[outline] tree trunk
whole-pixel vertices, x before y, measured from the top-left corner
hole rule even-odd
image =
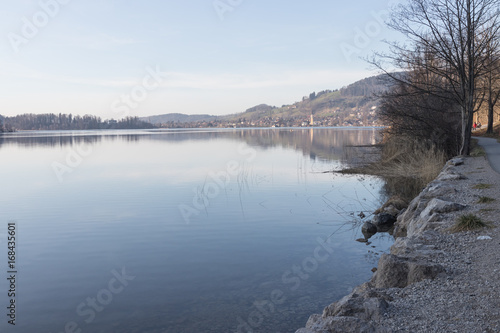
[[[472,130],[473,117],[474,113],[465,111],[463,115],[462,124],[462,144],[460,152],[460,155],[466,156],[470,155],[470,149]]]
[[[487,134],[493,134],[493,124],[494,118],[494,105],[492,102],[491,97],[490,95],[488,106],[488,117]]]

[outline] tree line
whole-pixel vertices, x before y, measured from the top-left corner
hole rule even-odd
[[[438,146],[450,155],[469,155],[474,117],[481,109],[487,109],[488,133],[492,133],[495,108],[500,96],[500,85],[499,0],[410,0],[405,4],[401,4],[392,9],[392,14],[388,26],[406,36],[406,42],[389,42],[390,52],[378,53],[368,61],[388,75],[391,87],[388,92],[381,94],[382,100],[379,115],[385,123],[390,124],[390,134],[409,136]]]
[[[119,120],[103,120],[99,117],[91,115],[86,115],[82,116],[69,114],[60,114],[24,114],[11,117],[0,117],[0,131],[31,130],[88,130],[111,129],[141,129],[154,128],[155,126],[147,122],[141,120],[137,117],[129,117]]]

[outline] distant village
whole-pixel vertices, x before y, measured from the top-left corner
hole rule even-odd
[[[164,123],[156,124],[156,126],[163,128],[240,128],[263,127],[309,127],[313,126],[320,127],[336,127],[341,126],[345,127],[354,126],[358,127],[363,126],[377,126],[381,125],[376,116],[376,106],[369,112],[354,112],[347,114],[338,114],[331,116],[315,117],[313,114],[308,117],[301,116],[295,117],[263,117],[257,120],[249,120],[244,117],[234,120],[216,119],[208,121],[188,122],[176,122],[172,121]]]

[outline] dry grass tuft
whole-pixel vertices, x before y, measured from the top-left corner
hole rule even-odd
[[[390,193],[399,195],[405,200],[410,200],[417,196],[424,187],[438,176],[447,160],[447,157],[445,153],[436,149],[433,145],[405,137],[390,137],[384,145],[382,151],[382,156],[379,161],[363,167],[344,170],[345,173],[358,173],[375,175],[383,177],[387,182]]]
[[[447,159],[444,152],[439,151],[432,146],[429,146],[421,142],[407,138],[402,137],[398,137],[389,140],[384,147],[381,161],[379,167],[380,174],[389,177],[402,177],[419,178],[426,184],[435,179],[440,172]]]
[[[453,232],[457,232],[468,231],[474,230],[490,226],[480,218],[473,214],[466,214],[468,215],[463,215],[459,217],[459,218],[455,224],[450,230]]]
[[[471,149],[470,156],[473,157],[482,157],[486,156],[486,152],[483,147],[478,144],[478,140],[476,139],[472,139],[471,144]]]
[[[482,204],[494,202],[496,199],[494,198],[483,196],[481,197],[480,197],[477,203]]]
[[[490,184],[481,183],[476,185],[472,188],[477,189],[489,189],[493,186]]]

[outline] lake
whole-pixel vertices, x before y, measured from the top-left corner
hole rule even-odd
[[[293,332],[304,325],[308,318],[370,278],[379,258],[392,245],[392,238],[386,234],[377,234],[366,244],[354,241],[361,237],[359,212],[370,214],[381,205],[386,197],[383,180],[368,176],[348,176],[324,172],[343,168],[347,146],[373,144],[377,137],[377,128],[295,128],[291,129],[257,129],[22,132],[0,136],[0,206],[1,210],[0,235],[2,279],[0,283],[0,304],[4,312],[0,332],[176,332]],[[8,234],[13,228],[16,236],[14,264],[8,269]],[[15,328],[7,322],[11,299],[15,301]],[[16,297],[6,295],[13,286]]]

